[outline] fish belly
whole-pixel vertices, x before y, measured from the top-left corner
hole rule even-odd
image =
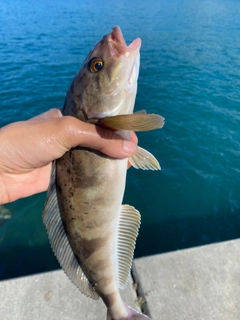
[[[66,233],[73,251],[83,271],[92,285],[102,297],[108,296],[118,290],[117,251],[117,243],[118,225],[123,196],[125,185],[127,166],[127,159],[112,159],[105,156],[98,152],[81,148],[71,150],[57,161],[57,191],[60,211]]]

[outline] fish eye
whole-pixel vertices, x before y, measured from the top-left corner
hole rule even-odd
[[[90,72],[94,73],[98,72],[102,69],[103,65],[103,60],[99,57],[93,57],[89,62],[89,68]]]

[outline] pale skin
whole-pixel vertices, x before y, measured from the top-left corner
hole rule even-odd
[[[130,141],[122,139],[118,136],[113,131],[83,122],[75,118],[68,116],[63,117],[59,109],[52,109],[44,113],[27,121],[15,122],[0,129],[0,195],[0,204],[8,203],[40,192],[46,191],[49,185],[52,166],[52,162],[62,156],[69,150],[74,147],[81,146],[97,150],[109,156],[117,158],[125,158],[130,157],[136,152],[137,144],[137,136],[132,132]]]

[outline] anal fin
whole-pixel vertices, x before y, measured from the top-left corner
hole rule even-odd
[[[122,205],[121,210],[119,223],[118,234],[118,262],[119,288],[125,289],[129,278],[131,269],[134,250],[140,224],[140,214],[138,210],[131,206],[127,205]]]
[[[151,153],[144,149],[140,147],[137,147],[137,151],[130,159],[129,157],[129,161],[133,167],[137,169],[148,170],[159,170],[161,169],[160,165],[158,161]]]
[[[44,208],[43,215],[43,221],[46,227],[48,235],[52,249],[62,268],[67,275],[73,283],[77,286],[80,291],[86,295],[94,299],[98,299],[99,297],[98,293],[94,290],[92,286],[83,272],[72,250],[65,231],[61,217],[57,198],[56,185],[56,163],[54,163],[52,172],[50,185],[48,191],[47,200]]]

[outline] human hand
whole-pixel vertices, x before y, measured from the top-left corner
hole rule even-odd
[[[137,137],[133,132],[129,141],[123,140],[112,131],[83,122],[75,118],[68,116],[63,117],[59,109],[52,109],[44,113],[27,121],[13,123],[0,129],[0,183],[1,187],[0,200],[0,204],[9,202],[47,190],[50,181],[50,177],[52,166],[52,161],[59,158],[69,150],[74,147],[79,146],[91,148],[116,158],[126,158],[131,156],[136,152],[137,144]]]

